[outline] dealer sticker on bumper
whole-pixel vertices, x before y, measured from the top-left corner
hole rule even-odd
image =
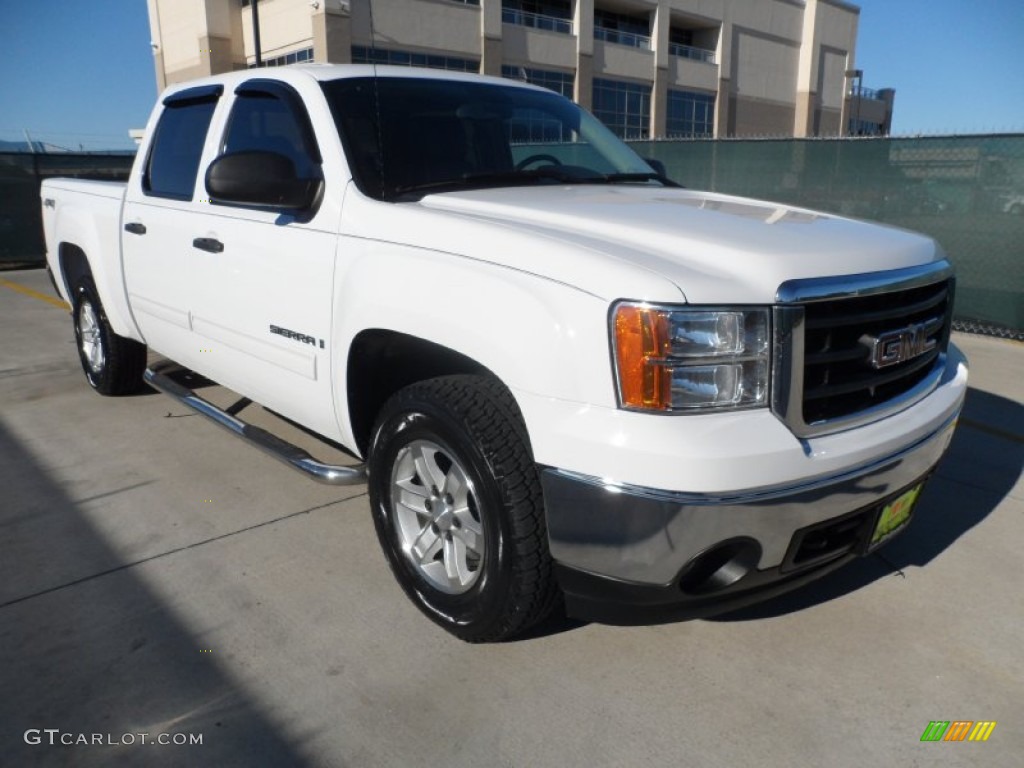
[[[904,527],[909,521],[914,507],[925,483],[920,483],[884,506],[879,517],[869,545],[869,549],[874,549]]]

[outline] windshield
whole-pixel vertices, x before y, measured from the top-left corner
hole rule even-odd
[[[356,183],[364,194],[382,200],[415,200],[425,194],[463,189],[533,184],[643,182],[659,178],[647,164],[590,114],[563,97],[552,92],[481,82],[415,78],[365,78],[330,80],[323,87],[348,156]]]

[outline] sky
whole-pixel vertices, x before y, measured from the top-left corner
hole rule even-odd
[[[874,89],[891,87],[896,89],[893,126],[894,135],[1024,132],[1024,0],[862,0],[853,3],[861,7],[855,67],[864,71],[863,86]]]
[[[143,127],[157,95],[145,0],[0,0],[0,141],[25,141],[25,130],[34,139],[73,149],[131,148],[128,129]],[[861,0],[856,67],[864,70],[864,87],[896,89],[893,133],[898,135],[1024,132],[1024,0]]]

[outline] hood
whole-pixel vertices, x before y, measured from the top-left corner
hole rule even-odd
[[[417,226],[418,244],[497,263],[557,280],[610,300],[624,298],[714,304],[762,304],[774,302],[777,287],[786,280],[876,272],[920,265],[943,257],[932,239],[906,231],[773,203],[687,190],[625,185],[578,185],[480,190],[429,195],[416,204],[399,204],[393,208],[416,208],[429,219],[444,217],[436,226]],[[386,239],[396,239],[393,225]]]

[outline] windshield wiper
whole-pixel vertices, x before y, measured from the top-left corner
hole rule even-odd
[[[667,187],[680,188],[684,186],[676,182],[661,174],[654,172],[632,172],[630,173],[616,173],[604,174],[600,177],[599,181],[603,183],[608,183],[656,181]]]

